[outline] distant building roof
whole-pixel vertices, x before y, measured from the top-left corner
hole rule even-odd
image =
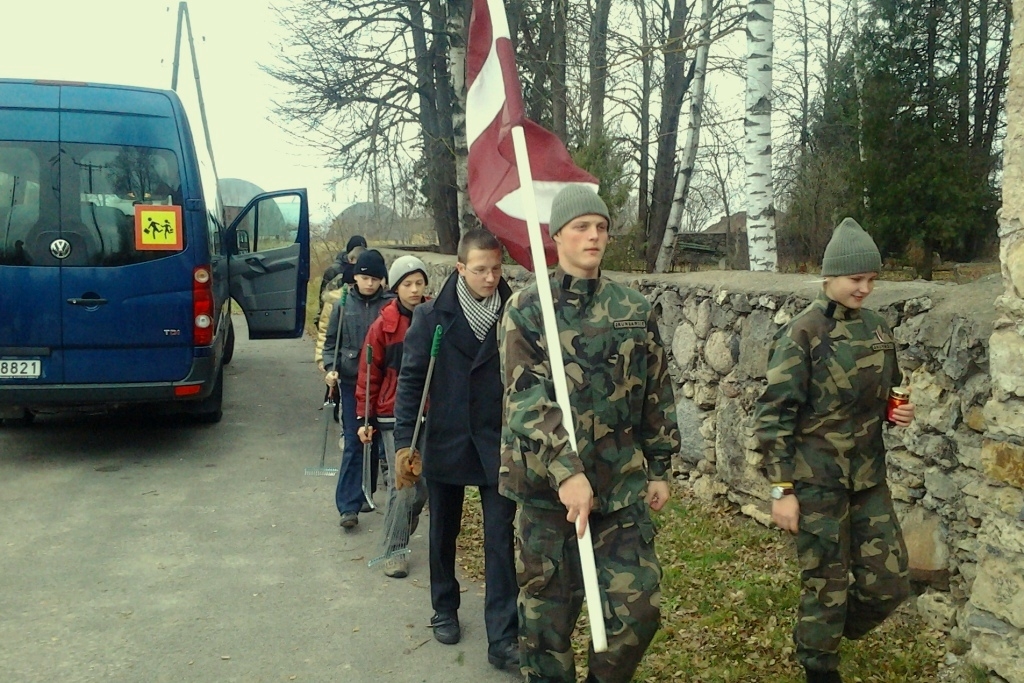
[[[747,214],[746,211],[739,211],[728,217],[723,215],[718,221],[707,226],[698,234],[709,234],[746,233]],[[776,209],[775,212],[775,222],[776,226],[784,224],[789,216],[786,212]]]
[[[746,212],[742,211],[733,214],[729,217],[723,216],[716,222],[708,226],[700,232],[703,234],[720,234],[744,232],[746,228]]]
[[[247,180],[234,178],[224,178],[219,180],[218,185],[218,189],[221,194],[221,201],[224,206],[237,207],[242,208],[256,195],[264,192],[265,190]]]
[[[376,205],[372,202],[360,202],[351,205],[339,213],[337,219],[340,221],[361,221],[378,220],[382,223],[391,223],[397,221],[400,217],[395,211],[384,205]]]

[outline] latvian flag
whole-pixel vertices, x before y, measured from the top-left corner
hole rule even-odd
[[[555,248],[547,229],[552,199],[568,183],[589,184],[595,192],[599,188],[595,178],[575,165],[561,141],[551,132],[525,118],[522,96],[503,0],[474,0],[468,42],[466,71],[468,84],[466,121],[469,150],[468,165],[468,184],[471,203],[484,226],[499,238],[515,261],[532,270],[529,239],[511,131],[514,126],[523,126],[527,144],[537,206],[548,266],[556,262]]]

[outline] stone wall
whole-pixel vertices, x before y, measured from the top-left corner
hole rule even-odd
[[[922,595],[917,600],[918,610],[930,625],[972,645],[972,661],[1014,683],[1024,683],[1024,653],[1020,636],[1024,620],[1024,473],[1015,439],[995,440],[992,432],[1005,433],[1007,424],[1021,424],[1024,414],[1008,406],[1006,387],[996,385],[990,374],[989,344],[1004,324],[994,303],[1003,288],[998,276],[967,285],[879,282],[868,304],[884,315],[896,338],[901,369],[917,409],[915,422],[907,429],[885,427],[890,484],[908,545],[912,577]],[[677,469],[699,497],[725,496],[756,520],[770,525],[767,483],[760,472],[760,455],[752,450],[749,416],[763,385],[769,348],[773,335],[820,292],[821,281],[802,276],[723,272],[660,276],[639,285],[659,311],[664,338],[669,341],[679,400],[691,399],[700,410],[702,445],[681,454]],[[1024,374],[1024,355],[1011,371]],[[1008,378],[1005,384],[1021,386],[1018,379]]]
[[[992,393],[984,411],[985,432],[980,458],[987,477],[975,515],[968,520],[980,520],[972,549],[975,559],[975,577],[966,608],[958,613],[958,625],[972,644],[973,660],[1014,683],[1024,682],[1024,535],[1021,531],[1024,521],[1020,490],[1024,485],[1024,291],[1024,119],[1024,26],[1019,20],[1014,24],[1009,87],[1007,97],[1007,134],[1004,145],[1003,202],[999,217],[1000,255],[1002,266],[1002,286],[994,305],[998,315],[989,342]],[[1024,16],[1024,0],[1013,0],[1015,17]]]

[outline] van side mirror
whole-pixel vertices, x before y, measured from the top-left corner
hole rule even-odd
[[[250,253],[250,244],[248,231],[242,229],[236,230],[236,254],[245,254]]]

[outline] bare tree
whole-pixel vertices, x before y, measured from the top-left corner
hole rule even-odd
[[[686,61],[687,50],[686,33],[689,6],[685,0],[674,0],[670,17],[668,36],[663,48],[664,58],[663,84],[661,92],[661,105],[658,123],[658,134],[651,195],[651,209],[646,234],[645,262],[648,272],[653,272],[664,236],[675,188],[675,160],[682,103],[692,81],[696,61],[691,60],[688,69]]]
[[[608,23],[612,0],[597,0],[590,30],[589,53],[590,83],[589,82],[591,112],[590,123],[590,132],[593,137],[601,137],[604,133],[604,122],[605,100],[607,81],[607,53]]]
[[[712,0],[702,0],[702,9],[700,21],[700,40],[694,64],[694,74],[690,99],[690,114],[685,143],[682,152],[681,169],[677,175],[675,191],[660,249],[655,264],[655,272],[664,272],[671,267],[675,244],[688,194],[696,160],[699,145],[705,95],[705,81],[711,37]]]
[[[343,178],[370,178],[369,170],[396,163],[406,150],[419,148],[424,171],[419,175],[442,251],[454,253],[459,234],[451,108],[453,99],[449,74],[445,5],[439,0],[430,0],[425,18],[422,3],[411,0],[343,0],[326,4],[317,0],[303,0],[286,9],[278,10],[278,21],[289,35],[275,64],[263,65],[264,70],[287,86],[288,96],[276,109],[287,127],[303,141],[320,147],[331,158],[330,164]]]
[[[706,196],[716,198],[715,210],[720,209],[726,222],[725,250],[727,259],[732,268],[746,267],[739,258],[739,251],[743,241],[739,237],[739,220],[734,215],[735,203],[734,198],[740,195],[743,187],[743,154],[741,149],[742,129],[737,133],[736,129],[741,121],[728,121],[722,114],[717,103],[711,100],[705,104],[708,123],[704,126],[705,142],[701,147],[697,162],[698,171]]]

